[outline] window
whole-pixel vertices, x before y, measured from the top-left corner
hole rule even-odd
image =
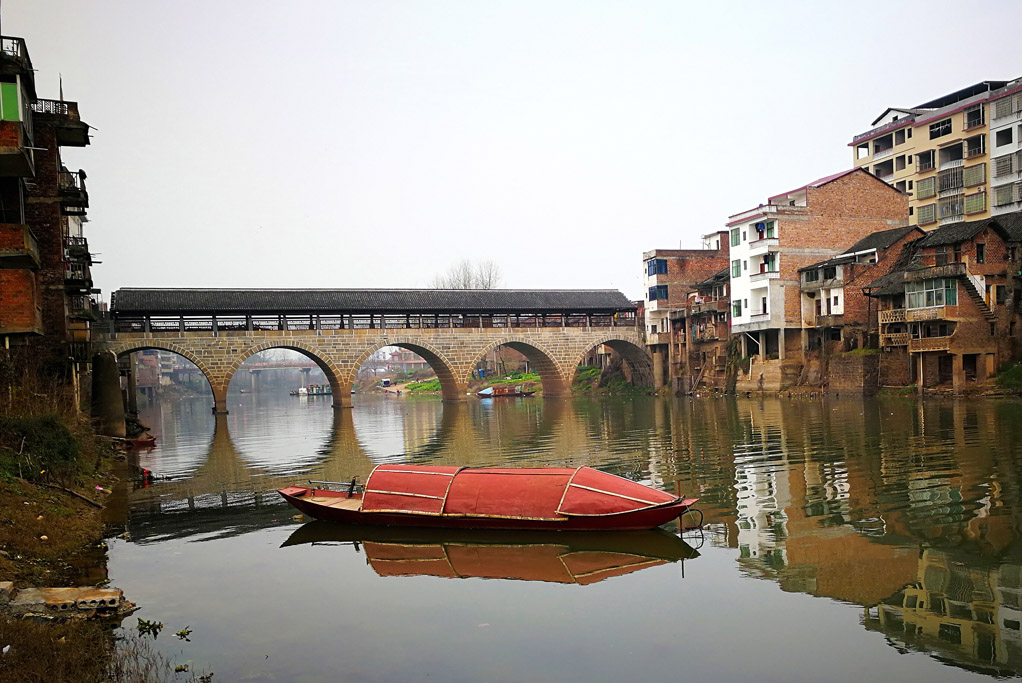
[[[993,159],[995,177],[1001,177],[1009,175],[1013,173],[1017,170],[1018,162],[1015,154],[1007,154]]]
[[[994,188],[994,206],[1004,206],[1013,203],[1013,185],[1009,184]]]
[[[819,270],[813,269],[814,270],[805,271],[804,276],[804,281],[808,283],[809,282],[815,282],[819,281]]]
[[[839,296],[835,295],[834,297],[833,295],[833,306],[835,307],[839,306]]]
[[[904,170],[906,167],[906,155],[901,155],[895,158],[895,170],[898,171]]]
[[[916,188],[916,194],[917,198],[922,199],[928,198],[936,195],[936,176],[931,176],[931,177],[919,179]]]
[[[662,300],[666,300],[668,297],[668,285],[658,285],[649,288],[648,297],[649,301]]]
[[[917,221],[918,225],[924,225],[932,223],[936,221],[936,204],[930,204],[918,207],[918,219]]]
[[[830,267],[825,267],[823,270],[823,280],[836,279],[836,269],[835,265]]]
[[[930,151],[921,152],[917,154],[918,171],[929,170],[935,168],[936,163],[935,162],[936,159],[935,150],[928,150]]]
[[[963,182],[964,186],[969,187],[982,184],[986,182],[986,163],[983,163],[963,168]]]
[[[938,138],[951,133],[952,132],[951,119],[947,118],[929,125],[929,135],[931,140]]]
[[[777,236],[776,231],[776,221],[766,221],[765,238],[774,238]]]
[[[976,243],[976,263],[981,264],[985,263],[985,244],[981,243]]]
[[[731,277],[736,278],[741,277],[742,272],[740,260],[733,260],[731,270]]]
[[[907,130],[907,138],[911,139],[912,137],[912,129],[910,128],[908,129]]]
[[[976,194],[966,196],[964,203],[964,210],[966,214],[978,213],[986,210],[986,192],[981,192]]]
[[[986,153],[985,140],[985,134],[981,134],[965,139],[966,157],[972,157],[982,155]]]
[[[740,245],[740,228],[733,228],[730,232],[730,246],[736,246]]]
[[[21,180],[17,178],[3,178],[0,182],[0,223],[20,224],[24,223],[23,205]]]
[[[1013,129],[1009,127],[995,133],[995,146],[999,147],[1013,143]]]
[[[949,278],[937,278],[914,282],[906,283],[905,288],[907,296],[907,308],[912,309],[948,305],[957,305],[957,284],[955,279]]]
[[[974,107],[965,110],[965,128],[968,129],[983,125],[985,123],[985,119],[983,105],[979,104]]]
[[[740,300],[733,303],[733,317],[741,317],[742,313],[742,303]]]
[[[909,209],[909,216],[913,216],[914,214],[914,208],[910,206]]]
[[[743,272],[748,270],[748,260],[743,260],[742,263]]]
[[[667,274],[667,261],[664,259],[652,259],[647,262],[647,275],[651,276],[659,274]]]
[[[16,80],[13,82],[6,82],[0,83],[0,117],[4,120],[17,121],[21,120],[19,104],[19,87]]]
[[[999,306],[1005,305],[1007,300],[1007,288],[1004,284],[996,286],[995,299],[995,304]]]

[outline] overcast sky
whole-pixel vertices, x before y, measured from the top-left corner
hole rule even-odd
[[[27,39],[41,97],[56,98],[62,73],[65,99],[79,102],[83,119],[96,128],[90,148],[65,150],[65,163],[88,171],[90,248],[102,254],[93,274],[105,300],[118,287],[422,287],[459,259],[493,260],[503,268],[504,286],[520,288],[618,288],[634,299],[641,296],[641,253],[652,248],[698,247],[700,235],[720,229],[729,215],[852,164],[848,142],[888,106],[910,106],[982,80],[1022,76],[1018,2],[930,2],[808,3],[640,1],[423,1],[3,0],[2,32]]]

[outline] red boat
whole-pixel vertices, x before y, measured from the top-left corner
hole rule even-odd
[[[621,530],[650,529],[670,521],[688,511],[696,499],[678,497],[641,484],[587,467],[571,468],[475,468],[442,466],[382,465],[374,468],[360,493],[352,483],[347,492],[294,486],[278,490],[284,499],[304,514],[317,519],[359,524],[480,529],[579,530]]]

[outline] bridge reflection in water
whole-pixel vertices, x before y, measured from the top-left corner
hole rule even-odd
[[[1021,482],[1022,405],[1016,403],[886,399],[797,402],[782,400],[660,400],[642,397],[628,400],[521,401],[456,404],[398,399],[368,399],[358,411],[333,411],[327,406],[267,403],[249,397],[215,421],[200,403],[192,416],[180,406],[166,413],[161,448],[140,461],[158,473],[163,465],[185,477],[129,492],[130,527],[138,542],[191,534],[206,539],[264,527],[291,514],[270,490],[303,478],[340,480],[366,475],[376,463],[391,461],[476,465],[589,465],[698,497],[711,529],[703,552],[731,552],[744,578],[774,582],[783,589],[861,606],[861,627],[882,633],[893,648],[926,652],[944,662],[988,674],[1022,674],[1022,497]],[[189,440],[172,431],[176,426],[200,435]]]

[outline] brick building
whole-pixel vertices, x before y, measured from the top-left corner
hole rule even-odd
[[[726,232],[721,231],[703,236],[701,249],[658,249],[643,253],[643,267],[646,298],[644,305],[645,334],[647,347],[654,359],[654,377],[656,388],[661,387],[668,383],[670,369],[674,362],[670,355],[671,345],[670,313],[684,308],[690,292],[696,289],[697,285],[727,266],[729,258],[729,249]]]
[[[801,302],[805,347],[809,353],[820,352],[825,354],[867,347],[869,340],[868,335],[877,330],[877,314],[874,302],[863,293],[862,286],[890,272],[906,244],[925,235],[923,230],[914,225],[875,232],[861,239],[840,255],[799,269],[801,284]]]
[[[908,196],[862,169],[853,169],[820,179],[794,190],[769,198],[768,203],[729,217],[731,322],[732,332],[739,335],[742,356],[751,359],[739,381],[738,390],[776,390],[796,382],[802,373],[805,347],[799,270],[841,253],[859,240],[873,233],[908,225]]]
[[[889,385],[917,384],[920,389],[948,384],[958,392],[993,375],[1001,364],[1018,357],[1019,291],[1018,243],[1022,240],[1022,212],[980,220],[946,225],[907,245],[891,273],[872,282],[866,293],[878,300],[881,348],[880,383]]]
[[[694,291],[689,293],[684,306],[670,314],[671,328],[671,373],[675,391],[688,392],[703,386],[724,389],[726,383],[727,349],[730,332],[729,270],[726,268],[697,285]]]
[[[39,362],[72,360],[74,366],[89,359],[90,322],[96,313],[90,268],[92,261],[82,227],[88,203],[84,171],[72,172],[62,163],[62,147],[83,147],[89,144],[88,125],[80,120],[77,102],[39,99],[36,95],[33,67],[24,39],[4,36],[0,47],[0,231],[0,348],[20,347]]]

